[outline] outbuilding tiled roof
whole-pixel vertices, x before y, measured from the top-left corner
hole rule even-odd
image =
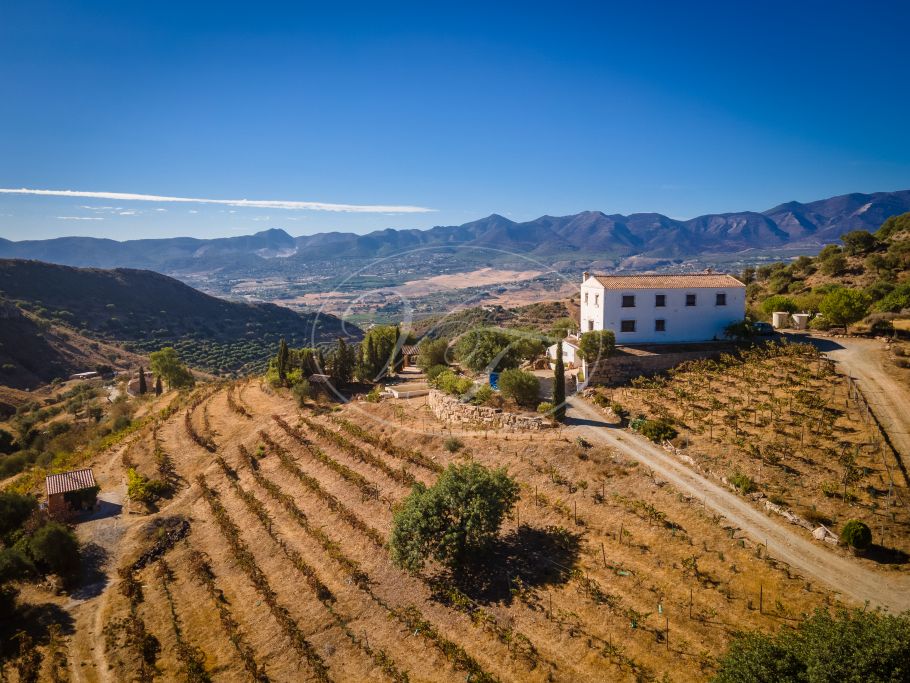
[[[619,290],[636,289],[640,288],[649,289],[682,289],[744,287],[743,283],[730,275],[714,273],[704,273],[702,274],[663,274],[641,275],[596,275],[592,276],[606,289]]]
[[[91,469],[83,469],[73,471],[50,475],[46,477],[46,490],[48,495],[71,492],[85,489],[95,487],[96,483]]]

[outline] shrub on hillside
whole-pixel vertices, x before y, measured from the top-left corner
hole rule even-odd
[[[492,387],[488,384],[483,384],[477,388],[471,401],[476,405],[486,405],[492,398],[494,393]]]
[[[28,542],[28,550],[31,557],[40,569],[67,577],[75,576],[80,564],[79,545],[74,533],[64,525],[53,521],[45,524],[35,531]]]
[[[540,387],[539,379],[533,374],[516,369],[510,369],[502,372],[499,377],[499,387],[502,394],[505,398],[514,400],[518,404],[524,406],[533,406],[537,404]]]
[[[436,380],[439,375],[448,370],[448,366],[439,364],[441,365],[435,365],[431,367],[425,371],[427,381],[431,383]]]
[[[647,419],[637,422],[634,429],[650,440],[656,443],[662,443],[676,437],[678,433],[676,429],[668,421],[660,419],[656,420]]]
[[[871,543],[872,537],[871,531],[867,525],[861,521],[857,520],[850,520],[844,526],[840,534],[840,541],[845,545],[856,550],[862,551],[868,548]]]
[[[541,414],[547,414],[552,413],[554,407],[553,403],[549,402],[540,402],[537,407],[537,412]]]
[[[737,471],[730,478],[730,482],[738,491],[744,495],[754,492],[757,488],[754,481],[748,476],[741,472]]]

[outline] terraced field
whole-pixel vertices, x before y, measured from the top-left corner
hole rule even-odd
[[[824,590],[806,582],[668,485],[608,450],[571,444],[557,431],[545,437],[459,435],[463,446],[452,454],[442,446],[450,435],[422,409],[421,399],[399,405],[357,403],[335,411],[299,410],[292,401],[252,382],[199,389],[193,400],[128,446],[127,462],[150,477],[163,460],[176,469],[179,489],[151,515],[131,504],[106,566],[111,579],[100,594],[70,607],[76,623],[65,648],[70,678],[77,681],[163,680],[496,681],[705,680],[736,629],[774,629],[831,600]],[[473,575],[459,580],[435,570],[412,576],[393,566],[384,545],[391,529],[392,509],[416,481],[430,484],[447,464],[466,458],[506,468],[522,484],[522,498],[489,561]],[[126,480],[121,453],[101,476],[110,483]]]

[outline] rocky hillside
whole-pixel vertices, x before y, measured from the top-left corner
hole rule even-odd
[[[768,317],[772,311],[803,311],[813,314],[813,326],[822,330],[828,326],[854,323],[865,317],[865,329],[885,332],[890,331],[892,321],[910,315],[910,212],[887,219],[876,231],[855,230],[841,236],[841,245],[828,245],[815,257],[802,256],[788,263],[780,262],[746,270],[742,276],[747,285],[747,295],[755,317]],[[842,309],[846,304],[850,314],[840,320],[832,303],[839,302]]]

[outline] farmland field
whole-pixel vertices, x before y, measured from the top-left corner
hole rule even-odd
[[[101,533],[89,523],[79,529],[84,539],[108,544],[108,585],[73,609],[75,624],[64,655],[75,680],[271,680],[514,681],[705,680],[735,631],[750,628],[773,630],[833,600],[824,588],[804,580],[699,505],[634,464],[605,449],[576,445],[556,430],[545,436],[462,434],[455,454],[442,447],[451,435],[424,410],[422,399],[397,404],[357,402],[339,410],[299,409],[290,399],[254,382],[202,387],[178,410],[96,464],[102,488],[122,489],[127,464],[149,478],[171,465],[179,483],[173,497],[150,509],[127,500],[128,513]],[[392,507],[407,494],[413,481],[431,483],[448,463],[472,459],[489,466],[505,466],[522,486],[521,499],[490,558],[471,576],[460,580],[433,568],[411,576],[393,565],[384,546],[391,529]]]

